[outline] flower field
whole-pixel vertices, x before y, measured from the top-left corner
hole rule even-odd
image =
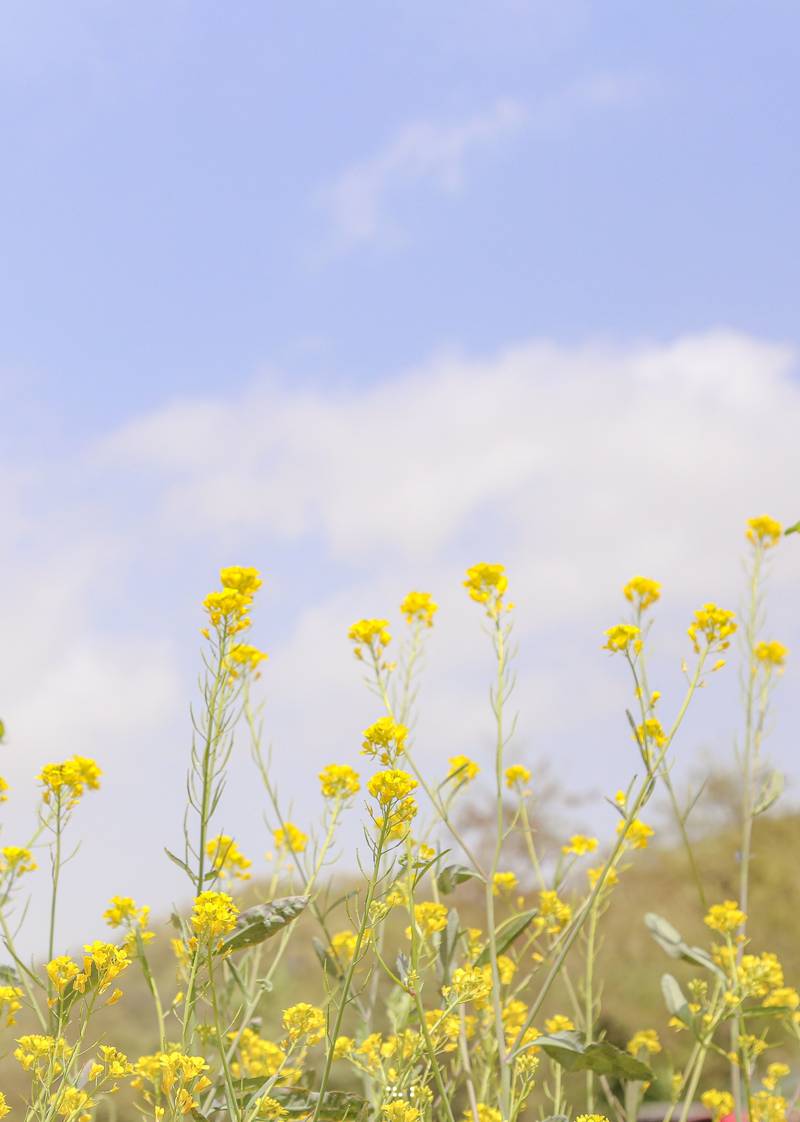
[[[786,852],[798,843],[796,821],[774,817],[783,779],[765,764],[762,748],[788,651],[764,626],[769,567],[790,530],[764,515],[747,523],[744,612],[704,601],[687,623],[683,696],[668,710],[654,682],[648,644],[662,592],[657,580],[636,575],[623,586],[619,617],[597,641],[629,685],[630,783],[606,794],[617,823],[609,838],[580,833],[553,839],[540,820],[533,767],[515,751],[514,609],[508,575],[501,564],[476,564],[466,573],[465,592],[475,604],[476,641],[486,643],[494,730],[493,799],[479,834],[469,820],[478,762],[466,753],[451,757],[445,774],[429,774],[413,736],[425,647],[439,611],[431,593],[411,591],[400,604],[399,624],[383,618],[357,620],[348,636],[368,692],[359,766],[331,760],[318,775],[325,813],[317,824],[291,820],[270,768],[256,683],[268,655],[246,641],[262,580],[255,568],[227,567],[204,603],[201,697],[193,709],[181,852],[166,852],[184,875],[193,904],[162,929],[143,902],[111,895],[105,916],[110,936],[71,954],[57,944],[61,872],[72,853],[82,802],[103,787],[99,763],[79,755],[41,768],[39,813],[27,841],[0,850],[1,925],[7,950],[0,995],[6,1025],[0,1114],[44,1122],[123,1118],[335,1122],[512,1122],[518,1119],[633,1122],[649,1103],[650,1118],[687,1122],[700,1103],[708,1118],[784,1122],[800,1093],[792,1068],[800,1042],[800,997],[762,921],[775,888],[760,884],[753,863],[755,829]],[[739,663],[742,705],[736,764],[735,819],[721,848],[694,838],[671,772],[674,756],[700,689],[713,690],[717,675],[735,672]],[[237,838],[218,831],[229,768],[246,766],[232,750],[246,739],[272,828],[273,869],[257,881]],[[15,946],[25,911],[26,877],[39,863],[51,871],[46,961],[28,963]],[[636,923],[649,947],[647,987],[663,1007],[649,1022],[627,1027],[640,969],[614,955]],[[363,828],[357,868],[338,869],[333,860],[342,826],[355,817]],[[679,844],[665,856],[656,854],[652,813],[657,793],[670,809]],[[685,931],[660,912],[680,899]]]

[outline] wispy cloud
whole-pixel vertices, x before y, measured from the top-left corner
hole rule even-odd
[[[522,128],[526,118],[525,107],[513,100],[500,100],[488,110],[459,122],[448,124],[422,120],[407,125],[384,147],[371,156],[345,169],[320,193],[319,201],[329,216],[338,249],[347,248],[379,239],[396,238],[399,232],[391,213],[391,203],[396,194],[426,185],[446,194],[456,191],[462,186],[468,157]]]

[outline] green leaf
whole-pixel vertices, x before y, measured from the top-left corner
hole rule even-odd
[[[307,1116],[315,1110],[319,1097],[319,1093],[300,1087],[273,1087],[267,1092],[266,1087],[270,1081],[262,1078],[250,1078],[236,1081],[236,1090],[242,1097],[251,1102],[266,1093],[278,1101],[291,1117]],[[327,1122],[342,1122],[346,1119],[353,1119],[367,1108],[367,1102],[360,1096],[351,1092],[332,1090],[324,1094],[318,1117]]]
[[[449,984],[453,959],[461,934],[459,914],[455,908],[449,908],[446,927],[438,935],[437,975],[441,984]]]
[[[8,964],[2,964],[0,967],[0,984],[9,986],[20,987],[21,981],[18,971],[12,966]]]
[[[751,1008],[742,1009],[742,1015],[745,1019],[760,1018],[774,1016],[784,1016],[793,1014],[796,1011],[790,1007],[784,1006],[756,1006]]]
[[[506,951],[517,938],[529,925],[538,913],[538,909],[532,909],[512,917],[497,929],[495,938],[497,954],[498,956]],[[491,950],[488,944],[475,961],[476,966],[486,965],[491,959]]]
[[[268,903],[257,905],[247,909],[238,916],[235,927],[223,941],[221,948],[222,952],[258,945],[275,934],[302,913],[309,901],[309,896],[292,896],[278,899]]]
[[[784,775],[780,772],[772,770],[766,778],[753,808],[753,815],[759,815],[768,810],[780,797],[783,793],[785,785]]]
[[[671,974],[664,974],[661,980],[661,987],[666,1006],[671,1015],[676,1017],[687,1025],[691,1022],[691,1014],[688,1003],[676,979]]]
[[[454,864],[446,867],[440,872],[437,878],[437,885],[440,892],[445,895],[453,892],[458,885],[468,880],[478,876],[477,872],[466,866],[459,864]]]
[[[785,536],[796,533],[800,533],[800,520],[785,530],[784,535]]]
[[[594,1042],[586,1046],[577,1032],[565,1031],[542,1036],[531,1042],[532,1046],[539,1047],[552,1059],[569,1072],[588,1071],[622,1080],[649,1081],[654,1078],[650,1068],[639,1060],[606,1041]]]
[[[645,924],[653,938],[665,952],[670,957],[683,960],[702,967],[719,976],[723,976],[721,969],[704,949],[688,945],[678,931],[667,920],[653,913],[647,913],[644,918]]]
[[[187,874],[192,879],[194,879],[194,875],[187,865],[185,861],[184,861],[165,847],[164,852],[173,863]]]

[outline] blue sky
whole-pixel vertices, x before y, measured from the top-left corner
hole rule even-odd
[[[343,637],[353,617],[388,613],[410,586],[430,587],[442,604],[423,741],[434,762],[457,750],[483,751],[480,629],[458,586],[464,567],[478,559],[507,561],[520,596],[522,752],[565,763],[597,797],[626,779],[630,765],[622,688],[596,641],[619,611],[619,586],[637,569],[662,578],[674,597],[665,608],[664,679],[672,682],[690,609],[710,597],[738,605],[743,519],[762,510],[794,521],[798,473],[798,152],[795,123],[800,83],[800,14],[796,5],[476,2],[315,4],[31,3],[5,4],[0,49],[0,129],[3,137],[0,372],[2,560],[11,594],[0,611],[3,713],[10,730],[9,776],[21,792],[45,760],[76,749],[96,753],[107,770],[108,799],[86,807],[88,840],[105,839],[95,881],[76,877],[63,939],[80,938],[110,891],[150,892],[155,909],[184,892],[169,865],[156,877],[142,870],[175,837],[148,835],[141,854],[125,850],[143,799],[162,823],[176,817],[197,661],[198,604],[222,563],[255,563],[267,573],[257,637],[272,654],[264,682],[278,771],[302,816],[313,812],[310,796],[292,788],[298,757],[312,769],[356,750],[358,730],[374,717]],[[730,751],[735,731],[735,675],[704,711],[684,767]],[[248,776],[232,784],[230,809],[254,855],[267,844],[258,800]],[[787,547],[774,572],[780,639],[797,636],[796,556]],[[32,806],[11,801],[6,835],[17,840]],[[774,752],[796,779],[787,733]],[[797,720],[788,676],[783,720]],[[305,674],[320,682],[310,708]]]

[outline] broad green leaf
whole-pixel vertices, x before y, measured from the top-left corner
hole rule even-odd
[[[450,983],[451,968],[454,955],[461,934],[459,914],[455,908],[450,908],[448,912],[447,923],[444,929],[437,934],[438,944],[438,954],[436,963],[438,976],[441,984],[445,985]]]
[[[222,952],[241,949],[259,944],[271,937],[296,918],[305,908],[310,900],[308,896],[291,896],[277,899],[271,902],[254,906],[244,911],[238,916],[235,927],[223,941],[221,948]]]
[[[262,1078],[251,1078],[236,1081],[235,1088],[245,1101],[252,1101],[266,1093],[278,1101],[290,1117],[300,1117],[309,1115],[315,1110],[319,1097],[318,1092],[299,1087],[272,1087],[267,1093],[266,1088],[270,1081]],[[368,1103],[360,1096],[351,1092],[332,1090],[324,1094],[318,1117],[327,1122],[342,1122],[346,1119],[353,1119],[366,1109]]]
[[[664,974],[661,980],[661,987],[667,1009],[674,1016],[687,1025],[691,1022],[691,1014],[688,1003],[676,979],[671,974]]]
[[[517,938],[529,925],[538,913],[538,909],[532,909],[514,916],[499,927],[496,932],[496,947],[498,956],[506,951]],[[475,961],[475,965],[480,966],[486,965],[491,959],[491,948],[487,945]]]
[[[7,963],[0,965],[0,984],[17,987],[21,985],[20,975],[15,968]]]
[[[794,524],[786,529],[784,533],[786,537],[787,536],[796,533],[800,533],[800,520]]]
[[[753,815],[759,815],[768,810],[780,797],[783,793],[785,785],[784,775],[780,772],[772,770],[766,778],[753,808]]]
[[[540,1048],[552,1059],[569,1072],[588,1071],[622,1080],[649,1081],[654,1077],[651,1069],[639,1060],[606,1041],[594,1042],[586,1046],[577,1032],[559,1032],[539,1037],[531,1045]]]
[[[675,927],[662,917],[652,913],[647,913],[644,918],[644,922],[653,938],[665,952],[670,957],[687,961],[700,966],[719,976],[723,975],[721,969],[704,949],[688,945]]]
[[[443,894],[449,894],[453,892],[458,885],[468,880],[479,876],[476,872],[468,867],[460,864],[454,864],[446,867],[440,872],[437,878],[437,884],[439,891]]]

